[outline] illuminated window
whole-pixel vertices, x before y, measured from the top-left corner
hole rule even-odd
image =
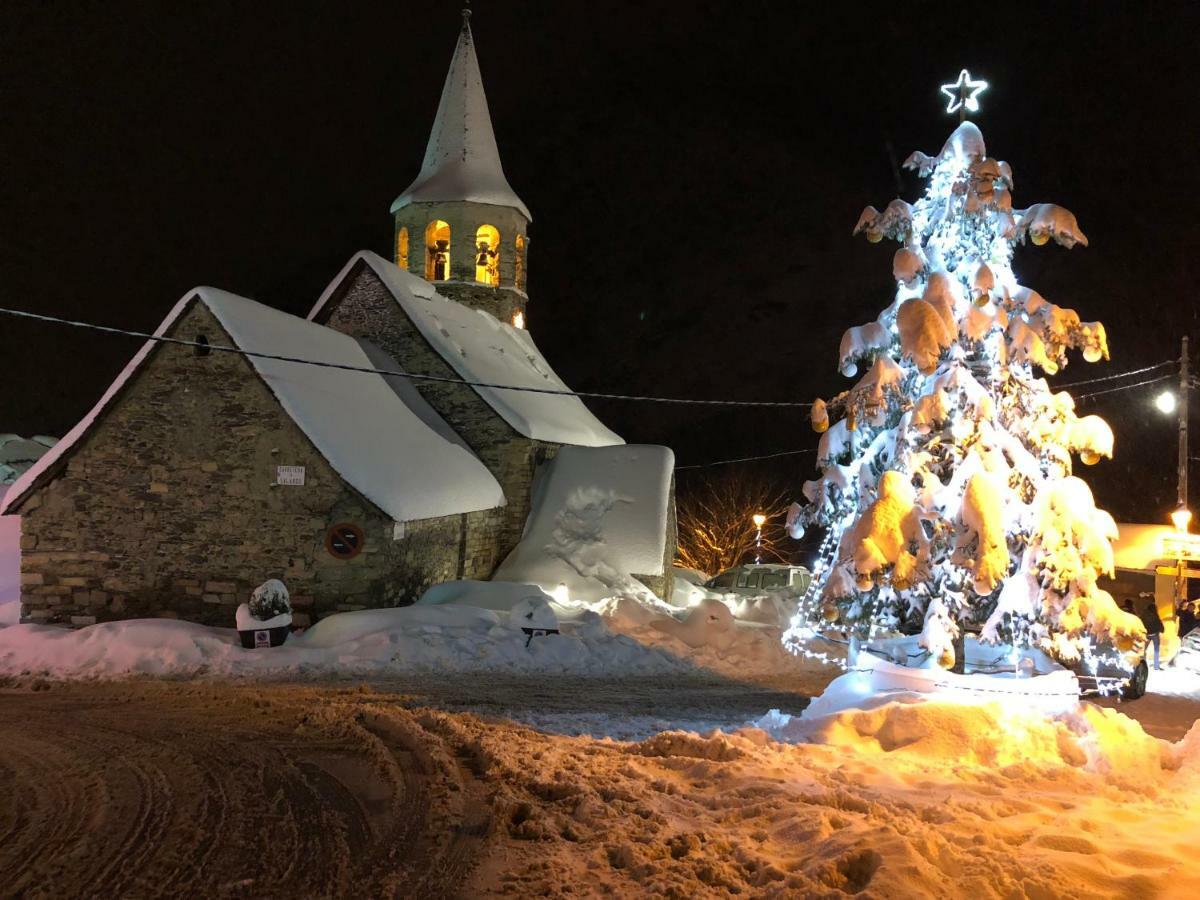
[[[436,220],[429,223],[426,229],[426,242],[427,252],[425,272],[425,280],[434,281],[445,280],[449,278],[450,270],[450,225],[443,220]]]
[[[476,234],[476,255],[475,280],[481,283],[494,286],[499,285],[500,234],[494,226],[484,224],[478,228]]]
[[[362,551],[365,540],[365,535],[361,527],[351,523],[340,523],[331,527],[327,532],[325,538],[325,546],[328,552],[336,558],[346,560],[350,559],[356,556]]]
[[[525,291],[525,239],[523,235],[517,234],[515,241],[514,280],[514,285],[518,290]]]
[[[401,227],[397,233],[395,261],[397,266],[402,269],[407,270],[409,262],[409,236],[407,227]]]

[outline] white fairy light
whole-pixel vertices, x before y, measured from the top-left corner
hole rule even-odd
[[[978,95],[988,88],[988,82],[981,80],[972,80],[968,70],[964,68],[960,71],[957,82],[940,86],[940,91],[950,99],[945,112],[954,113],[964,106],[969,112],[975,112],[979,110]]]

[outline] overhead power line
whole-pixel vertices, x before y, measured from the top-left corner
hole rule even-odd
[[[1074,398],[1077,400],[1084,400],[1107,394],[1141,387],[1175,378],[1172,374],[1168,374],[1126,385],[1122,385],[1082,394]]]
[[[812,402],[693,399],[568,390],[492,383],[447,376],[426,375],[404,371],[362,367],[249,350],[225,345],[207,344],[143,332],[35,313],[27,311],[0,307],[0,314],[67,326],[109,334],[189,347],[201,347],[207,351],[229,353],[249,357],[386,376],[402,377],[418,381],[459,384],[470,387],[558,396],[682,405],[806,409],[812,406]],[[1175,361],[1165,361],[1154,365],[1053,387],[1057,389],[1119,379],[1175,365]],[[1079,400],[1159,382],[1173,376],[1168,374],[1144,381],[1080,395],[1074,399]],[[695,468],[754,460],[758,456],[676,468]],[[784,451],[780,456],[809,451]]]
[[[808,449],[791,450],[755,456],[732,459],[721,460],[707,463],[676,466],[676,470],[707,468],[729,464],[776,458],[786,456],[811,453],[816,453],[816,448],[806,448]]]
[[[474,387],[549,395],[583,398],[648,402],[668,404],[745,407],[797,408],[804,409],[811,407],[812,402],[720,400],[674,398],[554,389],[483,382],[453,377],[420,374],[399,370],[389,370],[355,366],[248,350],[231,346],[197,342],[49,316],[21,310],[0,308],[2,314],[157,342],[193,347],[202,347],[207,351],[231,353],[242,356],[387,376],[393,376],[422,381],[459,384]]]
[[[1169,366],[1174,367],[1178,365],[1178,360],[1167,360],[1156,364],[1123,372],[1060,384],[1051,385],[1051,390],[1058,390],[1101,382],[1110,381],[1142,374]]]

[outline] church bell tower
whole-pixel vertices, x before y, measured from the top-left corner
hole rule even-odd
[[[502,168],[480,72],[467,10],[444,85],[419,175],[390,207],[395,222],[394,261],[400,267],[435,284],[439,292],[469,306],[482,309],[511,324],[525,327],[529,210],[508,183]]]

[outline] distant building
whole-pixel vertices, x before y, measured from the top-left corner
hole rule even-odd
[[[567,390],[524,329],[529,212],[507,183],[501,168],[469,27],[464,21],[420,175],[392,206],[396,224],[395,263],[365,251],[353,256],[304,320],[211,287],[192,290],[167,315],[156,334],[186,343],[148,341],[85,418],[10,487],[0,512],[22,516],[21,618],[79,625],[123,617],[168,616],[232,626],[234,609],[265,578],[281,578],[291,591],[299,622],[330,612],[409,602],[434,582],[488,578],[518,544],[525,526],[535,472],[563,446],[600,447],[623,444]],[[222,347],[325,362],[316,366],[224,351]],[[673,500],[665,490],[652,501],[665,507],[673,530]],[[426,379],[354,371],[408,372]],[[670,590],[665,574],[655,590]]]

